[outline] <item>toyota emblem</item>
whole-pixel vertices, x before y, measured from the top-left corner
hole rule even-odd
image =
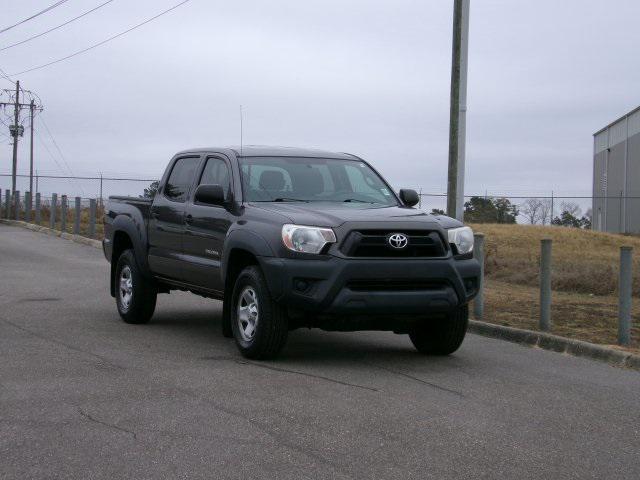
[[[401,233],[394,233],[388,237],[388,242],[391,247],[395,249],[401,249],[405,248],[408,244],[408,240],[407,236]]]

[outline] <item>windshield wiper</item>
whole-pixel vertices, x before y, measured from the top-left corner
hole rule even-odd
[[[378,202],[367,201],[359,199],[349,198],[350,199],[346,199],[342,202],[355,202],[373,204]]]

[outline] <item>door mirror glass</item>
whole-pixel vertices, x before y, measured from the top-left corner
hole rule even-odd
[[[217,184],[202,184],[197,187],[195,194],[194,200],[196,204],[197,203],[208,205],[224,205],[226,202],[224,191],[222,186]]]
[[[419,202],[419,197],[416,191],[411,189],[401,189],[399,193],[400,198],[405,205],[411,207],[416,206]]]

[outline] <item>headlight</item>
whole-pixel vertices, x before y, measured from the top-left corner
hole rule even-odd
[[[456,245],[459,254],[467,254],[473,252],[474,242],[474,237],[472,229],[468,227],[462,227],[458,228],[448,229],[448,239],[450,244]]]
[[[321,252],[325,245],[336,242],[336,236],[332,229],[310,226],[303,226],[299,225],[285,224],[282,228],[282,238],[284,245],[292,251],[317,254]]]

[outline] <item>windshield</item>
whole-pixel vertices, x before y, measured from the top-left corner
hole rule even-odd
[[[397,205],[397,200],[385,182],[364,162],[357,160],[347,160],[316,158],[275,157],[244,157],[239,159],[245,200],[256,202],[347,202],[377,204],[387,206]]]

